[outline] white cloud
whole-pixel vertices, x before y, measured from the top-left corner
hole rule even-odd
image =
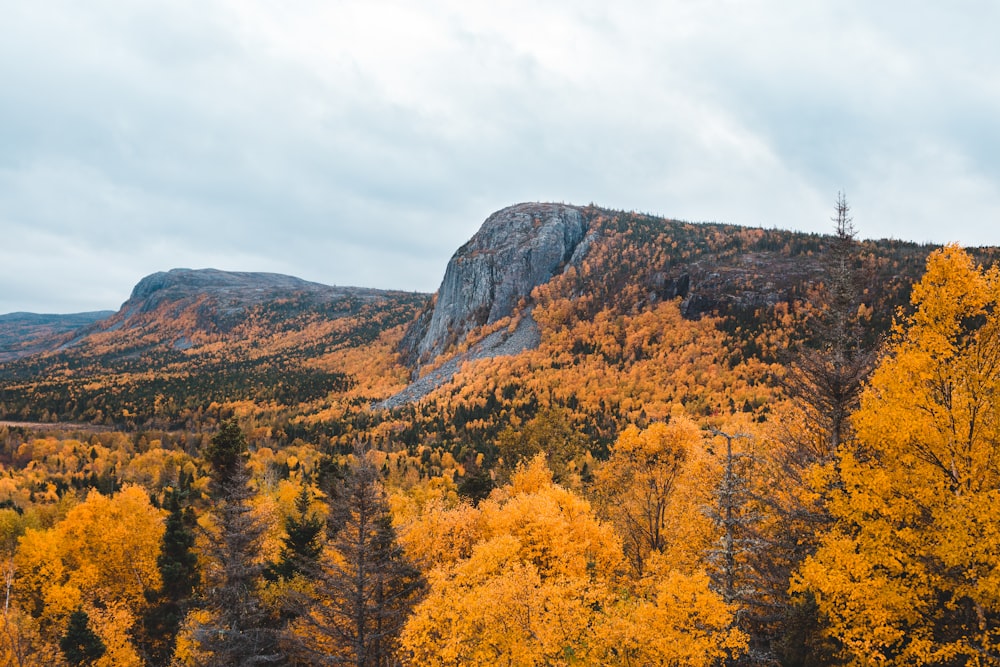
[[[526,199],[594,203],[685,218],[825,231],[837,190],[846,189],[863,235],[997,244],[1000,80],[992,26],[1000,11],[989,2],[963,1],[959,7],[886,3],[749,0],[581,2],[339,1],[186,0],[53,2],[11,4],[0,28],[0,226],[9,242],[0,249],[0,311],[114,308],[143,274],[178,266],[280,271],[323,282],[433,291],[449,256],[494,209]],[[80,263],[92,266],[85,281],[69,277]]]

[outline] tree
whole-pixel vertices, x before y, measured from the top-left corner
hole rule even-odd
[[[745,643],[742,634],[729,628],[732,617],[729,607],[711,590],[705,573],[683,573],[658,552],[647,558],[646,575],[638,581],[624,575],[622,543],[609,524],[602,523],[586,500],[555,483],[541,455],[517,469],[509,482],[476,507],[461,505],[444,513],[454,515],[453,520],[437,517],[432,523],[442,526],[461,526],[462,542],[473,532],[472,547],[450,555],[447,547],[438,550],[443,561],[429,573],[429,594],[415,609],[401,640],[412,665],[498,664],[515,665],[628,665],[650,664],[706,666],[731,651],[739,652]],[[446,530],[438,533],[444,541],[453,542],[457,532]]]
[[[823,307],[814,323],[812,334],[814,347],[800,350],[785,384],[805,414],[809,435],[800,434],[795,447],[799,460],[793,463],[808,465],[815,461],[828,461],[851,436],[849,416],[856,407],[863,384],[873,368],[875,359],[874,345],[865,339],[865,330],[860,315],[864,292],[863,277],[858,267],[856,232],[846,199],[841,192],[837,199],[834,234],[823,256],[825,287],[823,294]]]
[[[662,553],[667,545],[669,512],[676,483],[688,458],[690,449],[699,442],[700,436],[697,426],[687,418],[680,416],[672,418],[668,425],[658,421],[642,431],[632,424],[624,430],[611,448],[609,460],[597,471],[595,487],[601,496],[601,504],[604,512],[616,526],[625,543],[625,552],[637,575],[642,577],[645,562],[651,553]]]
[[[749,651],[734,662],[740,664],[771,664],[774,660],[771,646],[775,605],[768,579],[762,574],[767,562],[774,557],[762,536],[763,513],[755,489],[756,456],[747,448],[734,449],[734,441],[752,441],[751,435],[744,433],[728,433],[713,428],[712,435],[725,441],[725,450],[721,475],[715,487],[713,502],[705,509],[719,532],[718,544],[709,551],[709,567],[713,588],[735,611],[734,626],[748,634],[750,640]]]
[[[89,626],[89,615],[82,609],[77,609],[70,616],[66,632],[59,642],[60,648],[67,662],[73,667],[81,667],[93,664],[106,653],[105,645]]]
[[[312,587],[298,596],[299,618],[292,622],[290,642],[308,662],[323,664],[352,664],[358,667],[380,667],[395,664],[398,635],[423,587],[422,577],[405,557],[392,526],[389,505],[376,468],[363,449],[358,448],[344,490],[335,496],[331,514],[330,538],[322,558],[305,570]]]
[[[254,494],[246,458],[247,447],[245,436],[234,419],[223,423],[206,451],[206,458],[211,464],[210,491],[217,505],[214,530],[210,534],[208,552],[210,560],[205,577],[212,593],[204,601],[211,620],[198,623],[194,635],[209,665],[226,666],[278,663],[282,657],[277,645],[277,638],[261,599],[260,589],[266,564],[261,557],[261,548],[267,527],[254,511],[252,500]]]
[[[153,507],[146,492],[136,486],[127,486],[111,498],[92,491],[85,501],[72,508],[60,522],[48,530],[27,530],[21,539],[16,559],[15,598],[20,608],[35,618],[42,634],[55,646],[65,630],[72,614],[81,608],[88,614],[90,627],[107,648],[100,660],[100,665],[138,665],[140,661],[135,644],[134,631],[149,605],[148,596],[161,585],[157,562],[164,525],[161,511]]]
[[[837,649],[821,636],[815,605],[808,594],[791,597],[787,593],[792,574],[817,547],[817,537],[828,529],[832,520],[828,506],[832,480],[811,474],[813,468],[833,462],[843,448],[856,446],[850,415],[857,408],[861,391],[874,366],[877,346],[868,335],[863,314],[867,280],[861,268],[855,229],[846,198],[840,192],[836,203],[833,235],[822,253],[823,285],[819,297],[820,309],[812,321],[811,342],[797,350],[784,382],[793,403],[783,416],[768,460],[774,485],[764,499],[776,522],[764,539],[768,544],[757,564],[772,599],[783,608],[774,628],[773,650],[793,665],[798,660],[827,660]]]
[[[190,526],[195,522],[190,509],[181,506],[181,492],[173,490],[167,496],[164,508],[169,510],[157,563],[163,585],[151,598],[152,605],[146,613],[143,622],[145,633],[143,649],[149,663],[157,665],[168,664],[173,653],[176,637],[187,610],[187,604],[200,580],[200,575],[197,565],[197,555],[193,550],[195,538]]]
[[[323,542],[324,520],[310,511],[310,505],[312,498],[308,485],[304,484],[295,501],[295,514],[286,517],[285,522],[286,535],[283,540],[279,561],[268,572],[269,578],[289,580],[297,575],[310,573],[318,562],[323,551]]]
[[[567,483],[573,470],[571,466],[575,459],[587,451],[586,439],[570,423],[568,410],[551,407],[541,411],[519,429],[508,427],[497,436],[497,446],[503,462],[498,471],[503,479],[507,479],[518,465],[531,460],[539,453],[545,453],[556,482]]]
[[[915,314],[897,325],[888,352],[873,374],[854,419],[861,450],[841,450],[834,463],[817,469],[814,474],[833,480],[829,508],[835,523],[824,536],[815,555],[803,563],[793,588],[813,594],[830,632],[855,660],[900,665],[959,664],[996,664],[1000,659],[1000,560],[996,547],[1000,537],[1000,289],[1000,269],[980,270],[963,250],[950,245],[928,257],[926,274],[911,292]]]
[[[503,664],[525,665],[564,664],[571,655],[582,661],[588,652],[600,609],[608,607],[613,600],[606,575],[618,570],[622,559],[621,544],[609,526],[599,523],[588,502],[554,483],[541,455],[515,471],[510,483],[474,508],[455,509],[463,515],[473,511],[481,528],[468,557],[441,564],[429,573],[429,596],[416,607],[401,640],[414,665]]]

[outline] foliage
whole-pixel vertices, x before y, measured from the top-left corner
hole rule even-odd
[[[540,456],[516,471],[509,485],[497,490],[475,510],[462,506],[442,512],[459,515],[475,536],[468,551],[460,550],[431,571],[429,596],[415,610],[403,633],[402,644],[413,664],[442,665],[465,664],[559,665],[572,664],[689,664],[704,664],[741,646],[740,634],[727,631],[731,616],[723,602],[708,589],[707,578],[671,573],[666,587],[652,583],[636,597],[623,590],[621,541],[609,527],[598,520],[587,501],[554,483]]]
[[[44,530],[28,529],[22,538],[15,561],[14,597],[20,607],[38,621],[41,635],[53,643],[63,635],[73,613],[81,609],[88,615],[91,628],[104,644],[106,652],[96,665],[140,665],[131,630],[148,606],[147,595],[161,584],[156,561],[164,528],[161,512],[149,504],[148,495],[138,487],[129,486],[111,498],[93,492],[52,528]]]
[[[701,436],[697,426],[688,418],[679,415],[668,423],[658,422],[643,430],[631,425],[621,433],[612,448],[609,459],[599,470],[595,477],[595,484],[604,512],[611,520],[624,540],[626,554],[637,576],[643,576],[646,561],[652,553],[663,553],[674,536],[669,529],[673,507],[675,486],[687,462],[690,450],[697,446]]]
[[[900,323],[889,351],[875,371],[854,421],[862,449],[842,452],[835,464],[817,471],[818,476],[835,476],[839,490],[829,502],[836,524],[824,538],[816,555],[805,562],[795,587],[813,592],[832,634],[856,662],[875,661],[891,664],[984,664],[1000,657],[1000,589],[996,573],[1000,568],[996,550],[1000,533],[1000,477],[996,465],[1000,435],[1000,273],[995,269],[983,271],[960,249],[950,246],[930,256],[925,277],[913,290],[914,315]]]

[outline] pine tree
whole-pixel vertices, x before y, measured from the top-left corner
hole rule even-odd
[[[312,497],[308,485],[304,484],[295,502],[295,514],[286,517],[285,524],[286,535],[284,539],[278,563],[268,570],[268,578],[273,580],[280,579],[289,580],[299,574],[305,574],[314,569],[319,560],[323,550],[323,541],[324,521],[319,517],[311,513],[309,507]]]
[[[357,463],[352,468],[343,492],[337,496],[331,515],[329,551],[311,572],[314,588],[311,594],[300,598],[302,614],[295,624],[293,642],[299,645],[308,659],[332,664],[353,664],[359,667],[380,667],[393,664],[399,633],[423,586],[423,581],[418,571],[406,560],[391,523],[390,509],[377,470],[363,451],[357,450]]]
[[[180,491],[174,490],[167,495],[164,505],[170,513],[167,517],[161,552],[157,560],[162,582],[161,588],[151,599],[151,604],[143,620],[145,635],[142,649],[151,665],[168,664],[173,653],[177,633],[185,615],[189,600],[200,579],[197,563],[197,555],[193,552],[194,535],[191,529],[194,521],[190,508],[182,508]]]
[[[79,667],[92,664],[104,655],[106,649],[104,644],[89,626],[89,615],[82,609],[78,609],[71,614],[66,632],[60,640],[59,646],[67,662],[73,667]]]
[[[277,663],[282,659],[277,647],[277,638],[260,598],[259,592],[266,564],[259,559],[266,527],[254,513],[252,504],[253,492],[246,456],[247,447],[245,437],[234,419],[223,423],[206,452],[206,457],[212,465],[210,491],[219,508],[216,513],[217,529],[210,541],[211,570],[206,573],[212,594],[205,602],[212,615],[212,621],[197,628],[195,635],[202,649],[210,654],[209,666],[239,666]]]

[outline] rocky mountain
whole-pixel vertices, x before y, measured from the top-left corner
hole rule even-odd
[[[390,432],[408,442],[488,442],[508,420],[522,421],[553,401],[573,412],[575,424],[602,441],[613,436],[620,423],[664,410],[674,400],[708,411],[758,405],[764,398],[750,389],[772,381],[768,364],[784,363],[788,348],[808,343],[809,319],[821,310],[828,236],[718,224],[692,223],[590,206],[525,202],[493,213],[449,261],[437,295],[327,286],[273,274],[177,269],[144,277],[118,312],[57,330],[9,321],[0,364],[0,418],[82,420],[114,423],[176,423],[208,405],[234,405],[281,417],[283,433],[306,433],[310,428],[383,437]],[[907,304],[909,287],[920,275],[930,247],[896,241],[862,241],[857,244],[856,270],[863,277],[867,332],[873,342],[888,329],[895,311]],[[731,372],[744,389],[725,397],[704,385],[676,386],[706,372],[716,378]],[[676,360],[713,359],[709,368],[672,369]],[[997,248],[975,249],[979,262],[995,262]],[[717,350],[695,349],[711,343]]]
[[[581,260],[589,245],[585,240],[588,225],[581,208],[557,204],[521,204],[503,209],[488,217],[476,234],[454,254],[448,264],[432,311],[411,328],[403,345],[403,351],[407,359],[418,366],[434,359],[479,327],[491,324],[511,315],[530,295],[534,288],[547,282],[559,271]]]
[[[409,323],[428,300],[428,295],[350,287],[332,287],[277,274],[176,269],[142,278],[118,312],[55,336],[38,336],[29,354],[12,355],[0,365],[0,413],[27,419],[46,417],[60,404],[61,415],[72,419],[117,420],[139,415],[145,420],[166,404],[165,419],[176,419],[182,412],[217,402],[245,400],[295,405],[367,385],[367,380],[355,378],[354,367],[334,359],[377,342],[385,332]]]
[[[53,314],[15,313],[0,315],[0,362],[7,361],[43,352],[73,337],[74,333],[114,314],[114,311],[97,311],[91,312],[62,315]]]

